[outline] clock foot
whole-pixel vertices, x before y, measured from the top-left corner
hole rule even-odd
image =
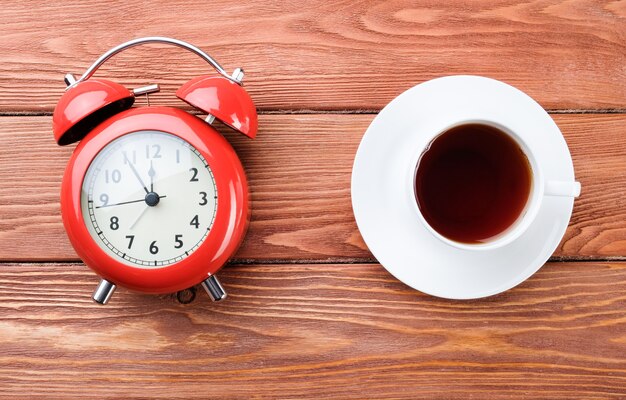
[[[110,298],[116,289],[116,285],[104,279],[102,279],[94,292],[93,296],[93,300],[97,303],[104,305],[107,304]]]
[[[217,277],[212,275],[203,281],[201,285],[208,294],[212,301],[219,301],[224,300],[227,296],[227,294],[217,278]]]

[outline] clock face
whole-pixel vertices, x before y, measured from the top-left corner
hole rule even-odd
[[[134,267],[145,268],[160,268],[181,261],[197,249],[206,238],[213,225],[217,209],[218,199],[214,176],[204,157],[186,141],[174,135],[158,131],[140,131],[127,134],[111,142],[101,150],[89,166],[82,185],[81,205],[84,222],[93,239],[105,252],[118,261]]]

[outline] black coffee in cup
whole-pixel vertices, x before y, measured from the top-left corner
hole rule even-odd
[[[532,171],[529,161],[517,142],[505,132],[493,126],[476,123],[469,123],[451,128],[436,137],[420,157],[415,174],[415,190],[417,202],[421,213],[428,224],[441,235],[453,241],[470,244],[484,243],[496,238],[514,224],[523,212],[529,198],[532,186]]]

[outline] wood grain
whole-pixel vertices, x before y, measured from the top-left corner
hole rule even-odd
[[[62,78],[66,72],[81,74],[94,60],[111,47],[135,37],[154,35],[170,36],[188,41],[208,51],[229,70],[242,66],[247,70],[247,86],[258,106],[263,110],[307,109],[336,110],[379,109],[400,93],[415,84],[438,76],[454,74],[478,74],[503,80],[523,90],[549,109],[626,109],[626,5],[625,1],[557,0],[456,2],[408,1],[311,1],[305,5],[296,0],[234,2],[227,0],[206,2],[182,0],[141,3],[122,1],[65,1],[61,3],[23,0],[3,2],[0,12],[0,55],[0,112],[51,111],[64,89]],[[196,56],[181,51],[159,48],[133,50],[114,59],[97,74],[133,87],[149,83],[160,83],[168,93],[153,100],[172,103],[173,89],[208,69]]]
[[[8,0],[0,8],[0,188],[0,398],[205,399],[316,398],[491,399],[626,399],[626,2],[622,0],[486,0],[479,2],[417,0],[245,1],[160,0],[149,2],[78,0],[52,2]],[[259,139],[252,141],[224,130],[247,168],[253,199],[253,217],[247,238],[232,264],[219,273],[230,297],[224,303],[211,303],[201,289],[194,288],[171,295],[147,296],[120,289],[106,308],[89,300],[98,278],[77,260],[63,230],[58,202],[60,179],[73,147],[59,148],[52,139],[50,114],[64,89],[62,78],[66,72],[81,74],[101,53],[128,39],[152,35],[170,36],[193,43],[213,55],[228,71],[244,66],[246,87],[261,111]],[[432,298],[406,287],[374,262],[356,228],[350,204],[350,177],[353,158],[362,135],[377,111],[405,89],[426,80],[449,74],[476,74],[500,79],[527,92],[544,107],[559,112],[554,117],[569,144],[583,192],[576,201],[571,225],[552,261],[520,286],[492,298],[460,302]],[[164,92],[151,96],[152,104],[183,105],[173,97],[175,89],[190,79],[211,70],[197,58],[180,50],[154,46],[134,49],[115,57],[96,74],[132,87],[159,82]]]
[[[626,398],[626,263],[559,263],[546,265],[534,277],[509,292],[488,299],[460,302],[430,298],[402,285],[377,264],[355,265],[257,265],[229,266],[219,274],[230,295],[228,300],[216,305],[200,290],[189,304],[182,304],[173,296],[146,296],[119,290],[106,308],[95,304],[89,298],[97,278],[81,264],[4,264],[0,273],[0,393],[7,398],[69,398],[224,398],[328,398],[531,399]]]
[[[331,261],[370,260],[371,256],[358,232],[351,209],[350,196],[350,178],[353,159],[361,137],[374,115],[333,115],[261,115],[259,137],[253,141],[225,131],[247,168],[252,193],[253,211],[251,226],[243,246],[236,256],[238,260],[277,260],[281,259]],[[0,121],[0,202],[0,260],[77,260],[63,230],[58,202],[61,177],[72,149],[57,147],[52,139],[49,117],[2,117]],[[577,176],[583,187],[582,196],[576,200],[572,223],[554,256],[570,258],[626,257],[626,115],[570,114],[553,116],[565,135],[572,152]]]

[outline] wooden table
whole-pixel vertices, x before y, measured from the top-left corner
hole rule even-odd
[[[622,1],[529,1],[491,0],[479,2],[397,1],[159,1],[154,4],[124,1],[4,1],[0,12],[0,396],[11,398],[278,398],[430,398],[451,399],[626,398],[626,3]],[[73,147],[56,147],[51,134],[51,113],[64,88],[62,77],[67,72],[79,74],[104,51],[133,37],[165,35],[189,41],[214,55],[226,68],[245,67],[247,87],[260,111],[260,133],[254,142],[223,129],[247,167],[253,198],[253,217],[246,241],[231,264],[219,274],[231,297],[216,305],[195,288],[174,295],[148,296],[120,289],[107,307],[98,306],[89,299],[98,278],[78,260],[63,231],[58,201],[61,176]],[[350,205],[350,177],[353,157],[364,130],[384,105],[407,88],[431,78],[452,74],[479,74],[502,80],[526,92],[552,113],[569,144],[584,194],[576,201],[570,228],[551,261],[526,282],[501,295],[474,301],[449,301],[426,296],[399,283],[372,258],[357,230]],[[97,74],[132,87],[159,82],[164,90],[151,98],[153,103],[183,106],[173,95],[174,89],[208,69],[199,59],[178,49],[147,46],[121,54]]]

